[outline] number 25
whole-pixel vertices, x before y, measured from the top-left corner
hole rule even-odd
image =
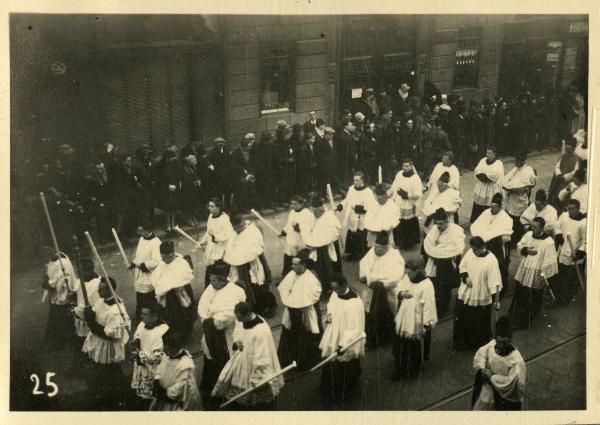
[[[52,391],[48,392],[47,395],[49,397],[55,397],[59,390],[57,385],[53,382],[52,382],[51,378],[55,376],[55,372],[46,372],[46,381],[45,383],[48,388],[52,388]],[[41,395],[45,394],[44,392],[39,390],[40,383],[40,379],[37,374],[33,374],[30,376],[30,380],[35,383],[32,394],[35,395]]]

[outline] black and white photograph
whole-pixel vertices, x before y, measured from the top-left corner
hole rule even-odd
[[[399,3],[394,13],[347,13],[340,4],[330,13],[192,13],[111,13],[102,10],[56,13],[10,11],[7,15],[9,81],[10,237],[10,292],[3,307],[9,315],[9,410],[13,412],[143,412],[191,411],[203,414],[238,411],[412,411],[586,411],[597,390],[587,385],[594,360],[586,355],[588,311],[597,308],[598,283],[589,278],[594,236],[587,228],[595,213],[588,188],[595,113],[590,98],[591,19],[589,13],[555,13],[540,7],[536,13],[408,13]]]

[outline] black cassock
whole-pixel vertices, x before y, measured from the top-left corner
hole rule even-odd
[[[313,307],[316,311],[319,328],[319,333],[315,334],[306,329],[306,324],[304,323],[302,310],[298,309],[288,308],[291,325],[289,330],[283,325],[278,350],[278,357],[281,365],[288,365],[295,361],[297,362],[299,371],[304,371],[315,365],[321,360],[320,355],[319,343],[323,332],[321,318],[319,303],[317,302]]]

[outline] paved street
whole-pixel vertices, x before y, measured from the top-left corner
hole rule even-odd
[[[77,370],[77,357],[67,348],[49,353],[42,343],[49,306],[40,302],[41,294],[40,284],[42,268],[13,276],[11,281],[12,383],[12,408],[36,410],[56,409],[65,410],[85,409],[92,395],[86,392],[86,387]],[[362,363],[363,373],[360,390],[356,400],[346,409],[375,410],[416,410],[421,409],[464,410],[469,408],[470,396],[472,351],[458,352],[452,350],[452,317],[442,318],[434,331],[431,358],[420,377],[407,381],[391,382],[391,349],[387,347],[368,352]],[[528,394],[526,405],[528,409],[585,409],[585,387],[581,381],[585,379],[585,298],[580,292],[575,303],[565,307],[554,307],[547,303],[540,317],[526,330],[515,332],[514,342],[527,360],[533,360],[528,369]],[[318,373],[288,380],[277,403],[280,410],[313,410],[319,408]],[[130,313],[134,312],[135,296],[131,279],[116,251],[109,246],[103,249],[103,259],[108,271],[119,283],[119,291]],[[533,154],[528,162],[538,171],[538,188],[548,188],[552,169],[558,157],[557,151]],[[280,278],[283,241],[268,229],[264,229],[267,258],[272,269],[276,284]],[[32,385],[30,378],[32,372],[44,377],[46,372],[56,372],[54,380],[61,389],[55,398],[31,395]],[[461,178],[461,192],[463,203],[459,213],[461,225],[467,226],[471,211],[474,180],[472,172],[465,172]],[[200,263],[202,252],[190,253],[196,265],[193,287],[197,298],[203,289],[204,268]],[[199,378],[202,365],[202,357],[198,355],[201,332],[198,321],[187,349],[195,354]],[[357,263],[346,263],[343,270],[354,288],[361,289],[357,279]],[[267,219],[278,229],[282,228],[286,219],[285,211],[266,215]],[[183,255],[191,252],[191,243],[180,238],[176,242],[176,250]],[[270,320],[276,339],[279,335],[280,308],[276,317]],[[514,252],[509,274],[514,275],[519,259]],[[510,292],[502,301],[502,310],[506,312],[511,300]],[[419,255],[418,248],[408,252],[401,252],[406,259]],[[191,234],[196,238],[203,233],[204,229],[194,229]],[[505,172],[515,166],[508,159],[505,163]],[[131,241],[124,244],[129,255],[133,246]]]

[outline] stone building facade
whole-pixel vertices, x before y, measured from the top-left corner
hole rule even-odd
[[[39,15],[12,14],[11,21],[11,131],[13,154],[26,159],[33,152],[68,142],[85,155],[109,141],[129,151],[146,142],[158,151],[167,144],[185,145],[191,139],[203,139],[209,148],[215,136],[225,136],[230,147],[236,147],[245,133],[274,131],[279,119],[291,124],[305,122],[311,109],[330,124],[335,124],[341,111],[368,87],[393,93],[402,81],[410,84],[412,93],[421,94],[426,80],[433,82],[443,93],[460,93],[467,101],[489,99],[522,91],[559,91],[574,81],[584,92],[587,86],[587,16],[462,15],[236,16],[192,15],[149,16]]]

